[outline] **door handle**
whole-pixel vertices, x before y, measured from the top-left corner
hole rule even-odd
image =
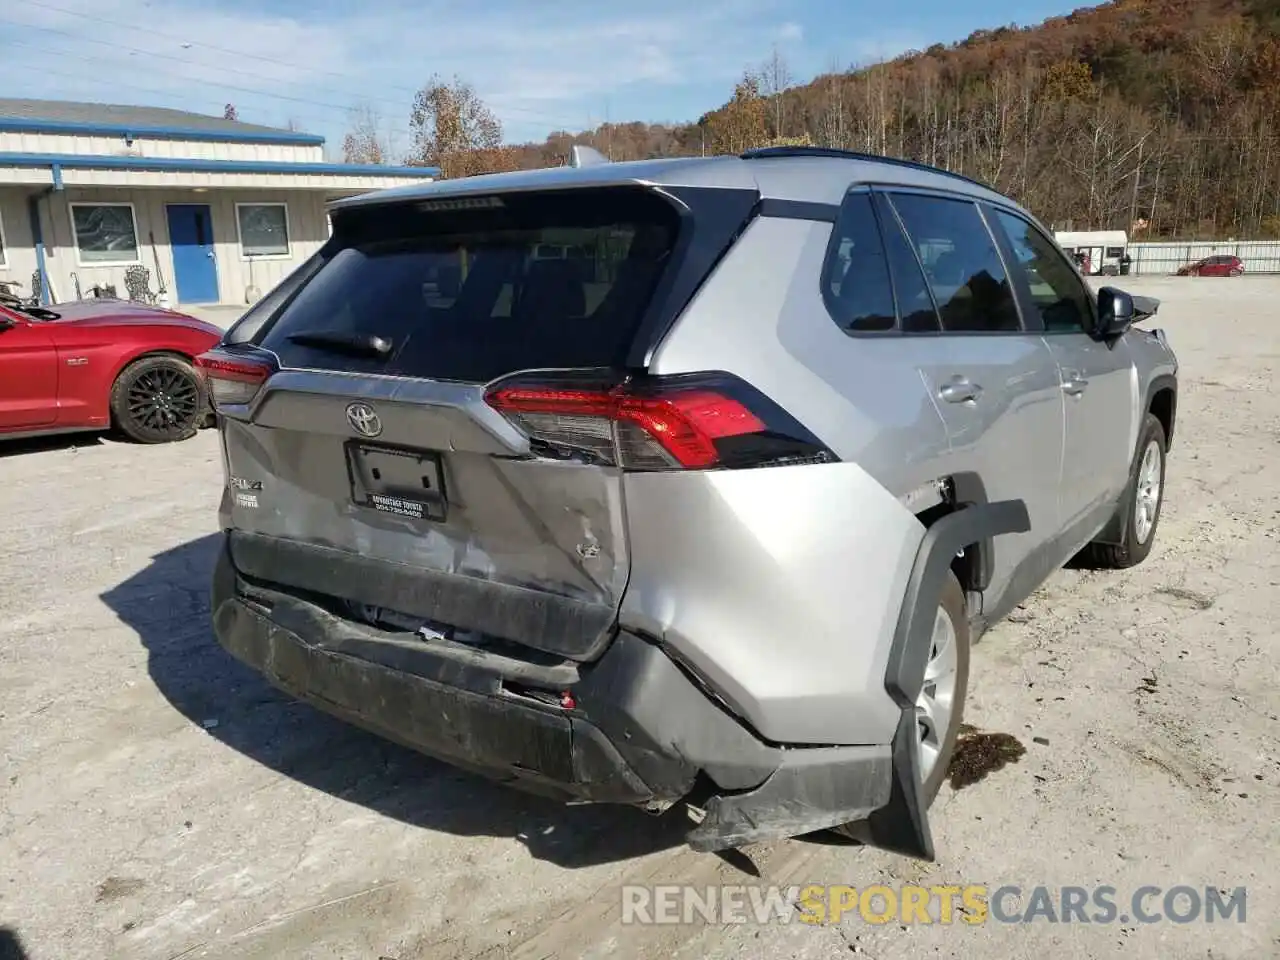
[[[944,384],[938,391],[940,397],[946,402],[954,403],[975,402],[980,396],[983,388],[962,377],[957,377]]]
[[[1077,371],[1069,371],[1063,383],[1063,389],[1068,395],[1075,396],[1079,396],[1083,394],[1089,383],[1088,379]]]

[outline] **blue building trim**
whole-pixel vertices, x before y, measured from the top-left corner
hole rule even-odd
[[[314,175],[414,178],[437,178],[440,172],[439,167],[391,166],[360,164],[222,160],[186,158],[157,158],[120,156],[0,152],[0,167],[83,169],[94,169],[218,173]]]
[[[0,132],[47,133],[86,136],[116,136],[128,139],[172,139],[211,142],[306,145],[319,146],[326,142],[322,136],[289,131],[218,130],[172,126],[161,126],[46,120],[18,117],[0,116]]]

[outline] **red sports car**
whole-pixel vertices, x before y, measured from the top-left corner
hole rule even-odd
[[[0,301],[0,439],[116,428],[136,442],[155,443],[182,440],[192,436],[210,415],[205,388],[191,360],[217,343],[223,333],[218,327],[184,314],[127,301],[89,300],[47,307],[21,306],[9,299]]]
[[[1176,273],[1180,276],[1218,277],[1236,277],[1244,274],[1244,266],[1242,260],[1238,257],[1227,255],[1218,255],[1209,257],[1182,267]]]

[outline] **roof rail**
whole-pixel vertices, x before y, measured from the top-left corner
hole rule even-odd
[[[800,157],[823,157],[885,164],[928,172],[950,177],[987,189],[993,189],[990,185],[962,174],[929,165],[918,161],[833,148],[806,146],[776,146],[756,148],[744,152],[740,156],[743,160]]]

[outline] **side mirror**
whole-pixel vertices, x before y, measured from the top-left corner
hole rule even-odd
[[[1134,300],[1128,293],[1113,287],[1102,287],[1098,293],[1098,328],[1096,332],[1098,339],[1112,339],[1120,336],[1134,323],[1136,316]]]
[[[17,326],[17,322],[7,317],[0,316],[0,332],[3,332]]]

